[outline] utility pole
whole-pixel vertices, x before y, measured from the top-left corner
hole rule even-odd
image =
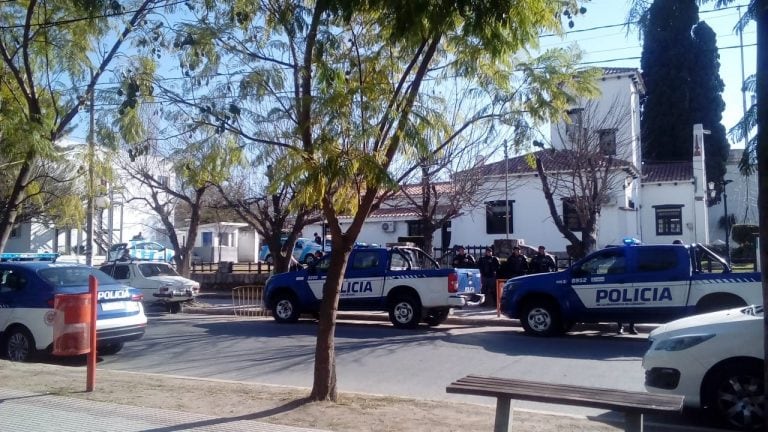
[[[94,161],[95,145],[94,141],[95,119],[95,99],[94,97],[95,89],[92,89],[90,96],[90,124],[88,136],[88,156],[87,160],[88,166],[87,202],[86,217],[86,249],[85,251],[86,265],[91,266],[93,259],[93,242],[94,228],[93,224],[94,208],[94,166],[93,168]],[[93,71],[91,71],[91,79],[93,79]]]
[[[509,226],[510,218],[508,181],[509,169],[508,146],[506,138],[503,142],[504,147],[505,169],[505,203],[504,201],[505,209],[505,237],[508,241],[509,237]]]

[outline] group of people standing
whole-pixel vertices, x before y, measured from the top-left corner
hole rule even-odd
[[[529,260],[522,254],[518,246],[513,247],[512,253],[503,264],[494,254],[493,248],[487,247],[483,256],[476,262],[472,256],[466,253],[464,247],[458,246],[453,262],[453,268],[478,268],[481,278],[482,291],[486,299],[484,305],[495,307],[496,303],[496,279],[506,279],[527,274],[551,272],[557,270],[556,264],[552,257],[546,254],[545,246],[539,246],[537,254]]]

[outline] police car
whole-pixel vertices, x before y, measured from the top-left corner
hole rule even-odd
[[[116,353],[121,350],[125,342],[140,339],[145,332],[147,321],[141,302],[142,296],[139,290],[122,285],[101,271],[85,265],[35,261],[23,262],[9,261],[0,263],[0,354],[13,361],[27,361],[39,351],[50,351],[53,344],[53,326],[57,312],[53,309],[55,294],[76,294],[88,292],[88,277],[93,274],[98,281],[97,348],[100,354],[107,355]]]

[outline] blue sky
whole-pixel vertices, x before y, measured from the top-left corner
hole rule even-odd
[[[575,26],[563,39],[556,37],[546,37],[542,39],[541,48],[547,48],[567,46],[576,42],[585,53],[584,63],[592,66],[629,67],[639,68],[642,45],[636,32],[627,35],[627,28],[621,25],[626,19],[629,3],[623,0],[594,0],[586,5],[588,13],[575,19]],[[733,28],[738,20],[739,13],[735,6],[742,4],[742,13],[746,8],[747,0],[734,3],[729,9],[714,9],[711,3],[700,7],[699,19],[705,21],[716,32],[721,64],[720,74],[725,84],[724,99],[726,103],[726,110],[723,115],[723,123],[727,130],[739,121],[743,114],[741,85],[742,79],[740,43],[738,34],[734,33]],[[756,65],[755,26],[752,24],[746,28],[743,36],[744,72],[746,77],[754,73]],[[732,147],[743,147],[743,143],[732,144]],[[747,107],[751,104],[748,94]]]

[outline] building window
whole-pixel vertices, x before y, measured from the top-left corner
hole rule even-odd
[[[567,229],[571,231],[583,231],[584,228],[579,218],[575,207],[575,203],[574,199],[570,198],[562,199],[562,217]]]
[[[219,232],[219,246],[227,246],[229,247],[234,246],[233,241],[234,236],[233,235],[234,233],[225,232],[221,232],[220,234]]]
[[[597,131],[598,134],[599,146],[601,153],[605,156],[616,156],[616,137],[617,129],[601,129]]]
[[[161,185],[165,187],[169,187],[170,183],[170,177],[168,176],[160,175],[159,177],[158,175],[158,180]]]
[[[513,200],[506,201],[500,200],[496,201],[486,202],[486,232],[489,234],[503,234],[507,233],[507,226],[505,226],[505,221],[507,218],[507,212],[509,217],[508,224],[508,232],[513,233]]]
[[[583,116],[584,108],[574,108],[567,111],[569,121],[566,125],[566,134],[569,140],[574,143],[580,141],[585,135],[585,129],[587,129],[583,127]]]
[[[421,220],[413,220],[407,222],[407,228],[408,236],[415,237],[419,236],[423,236],[423,224]]]
[[[656,235],[682,235],[682,205],[665,205],[663,206],[654,206],[656,214]]]

